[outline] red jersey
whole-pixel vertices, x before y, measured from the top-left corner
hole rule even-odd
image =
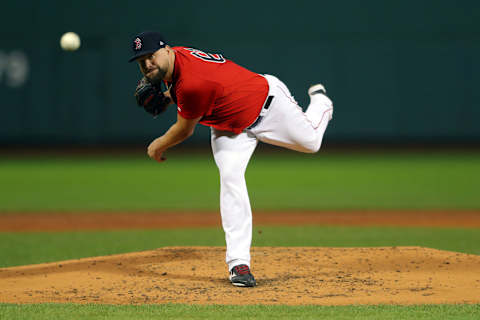
[[[175,53],[175,61],[170,92],[174,101],[178,107],[178,113],[183,117],[189,119],[201,117],[200,124],[213,127],[219,130],[229,131],[238,134],[255,121],[259,114],[268,94],[268,83],[264,77],[248,70],[223,57],[222,55],[206,53],[197,49],[185,47],[174,47]]]

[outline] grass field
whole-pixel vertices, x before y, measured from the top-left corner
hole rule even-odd
[[[166,246],[224,246],[224,234],[220,228],[201,228],[197,229],[149,230],[134,230],[86,232],[40,232],[0,233],[0,251],[2,255],[1,267],[48,262],[70,259],[155,249]],[[355,227],[323,226],[299,226],[285,227],[263,226],[254,228],[253,241],[253,246],[299,246],[344,247],[394,246],[421,246],[445,250],[455,251],[480,255],[480,231],[476,229],[436,228]]]
[[[312,155],[283,152],[279,155],[269,154],[255,154],[247,170],[247,179],[253,207],[257,209],[282,210],[291,209],[426,209],[465,209],[480,208],[480,198],[478,194],[480,183],[480,153],[468,153],[452,154],[446,153],[344,154],[320,154]],[[210,154],[185,155],[172,153],[163,165],[142,157],[44,157],[16,159],[4,158],[0,161],[0,211],[85,210],[106,210],[211,209],[218,209],[219,177],[213,160]]]
[[[212,306],[169,305],[153,306],[149,305],[139,306],[84,305],[72,305],[44,304],[42,305],[0,305],[0,318],[5,319],[114,319],[122,320],[127,319],[256,319],[366,319],[370,320],[381,319],[393,319],[397,320],[408,319],[447,319],[451,320],[478,319],[480,312],[480,305],[454,305],[392,306],[301,306],[297,307],[277,306],[226,306],[222,305]]]
[[[297,155],[292,153],[272,154],[256,154],[246,172],[253,208],[271,210],[306,209],[314,210],[333,209],[480,209],[480,153],[438,153],[430,153]],[[5,157],[0,161],[0,212],[47,211],[63,210],[77,212],[92,210],[107,211],[194,209],[218,209],[218,174],[210,155],[185,155],[173,153],[165,164],[159,165],[143,157],[38,157],[33,159]],[[139,306],[69,305],[13,305],[1,304],[0,319],[151,319],[155,318],[210,319],[240,318],[257,319],[289,319],[293,318],[316,319],[480,319],[480,305],[405,306],[289,307],[250,306],[246,307],[169,305]],[[49,232],[0,233],[0,267],[11,266],[144,250],[173,245],[224,245],[223,232],[218,228],[155,230],[131,230],[100,232]],[[373,246],[416,245],[475,254],[480,254],[480,233],[479,229],[311,226],[279,227],[257,227],[254,233],[253,246],[341,246],[352,247]]]

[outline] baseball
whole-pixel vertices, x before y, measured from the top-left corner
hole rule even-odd
[[[73,51],[77,50],[80,46],[81,42],[80,37],[74,32],[68,32],[64,34],[63,34],[60,40],[60,45],[63,50],[69,51]]]

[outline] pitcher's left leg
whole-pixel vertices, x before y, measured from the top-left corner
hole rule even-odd
[[[212,129],[211,134],[211,141],[214,158],[220,173],[220,207],[222,219],[222,225],[225,232],[226,244],[227,248],[226,255],[226,262],[230,270],[234,267],[240,265],[245,265],[250,266],[250,249],[252,234],[252,213],[245,178],[245,172],[250,158],[254,151],[258,141],[254,136],[245,132],[236,135],[232,133]]]

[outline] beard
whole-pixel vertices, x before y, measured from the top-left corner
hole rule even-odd
[[[149,81],[151,83],[156,85],[161,84],[162,81],[165,76],[166,73],[167,72],[157,67],[155,70],[157,71],[155,72],[154,72],[150,75],[146,77]]]

